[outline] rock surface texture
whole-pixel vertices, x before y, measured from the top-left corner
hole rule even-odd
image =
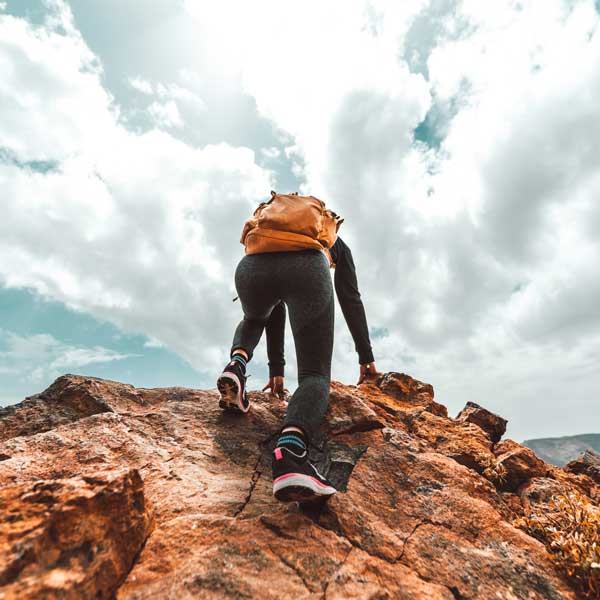
[[[568,463],[564,470],[572,473],[581,474],[586,474],[597,483],[600,484],[600,454],[589,450],[583,453],[580,457]]]
[[[325,506],[282,505],[272,498],[270,456],[286,404],[262,392],[249,392],[252,405],[248,415],[228,415],[219,410],[217,390],[141,389],[111,381],[66,375],[40,394],[0,413],[0,600],[50,598],[187,599],[253,598],[378,599],[576,599],[576,595],[554,566],[542,544],[511,524],[532,502],[545,504],[557,490],[577,489],[598,504],[600,489],[590,471],[568,472],[544,463],[531,451],[510,440],[499,442],[506,422],[473,403],[454,420],[434,398],[432,387],[399,373],[387,373],[358,387],[332,382],[330,410],[312,450],[313,460],[340,490]]]

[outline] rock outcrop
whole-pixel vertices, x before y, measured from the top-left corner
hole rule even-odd
[[[588,476],[600,485],[600,454],[589,450],[583,453],[580,457],[568,463],[565,469],[566,471],[577,474],[584,474]]]
[[[4,597],[25,598],[42,598],[64,590],[66,597],[110,598],[131,568],[139,550],[150,532],[151,514],[146,508],[141,477],[136,470],[118,469],[110,472],[64,479],[40,480],[8,485],[0,490],[0,504],[2,511],[0,518],[0,584]]]
[[[520,598],[545,600],[572,599],[578,597],[539,542],[511,524],[533,502],[537,508],[560,490],[576,489],[597,504],[600,498],[599,484],[585,472],[568,472],[546,464],[527,449],[509,440],[498,443],[506,421],[472,403],[455,419],[448,417],[445,407],[434,400],[433,388],[400,373],[387,373],[358,387],[332,382],[330,410],[312,450],[313,459],[340,490],[325,506],[282,505],[272,498],[270,456],[286,404],[262,392],[250,392],[252,407],[247,415],[224,414],[218,407],[216,390],[142,389],[110,381],[68,375],[60,378],[44,392],[0,413],[0,598],[116,598],[120,599],[193,598],[457,599]]]
[[[489,435],[490,439],[495,443],[499,442],[506,431],[507,420],[493,413],[473,402],[467,402],[466,407],[456,416],[458,421],[473,423],[478,426]]]

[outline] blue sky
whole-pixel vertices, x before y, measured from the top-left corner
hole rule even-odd
[[[341,237],[352,247],[379,369],[405,372],[434,386],[437,398],[455,413],[471,399],[509,418],[509,434],[519,439],[597,431],[600,415],[595,397],[600,384],[600,285],[598,281],[600,210],[600,47],[598,3],[593,0],[501,0],[492,4],[461,0],[356,0],[296,3],[268,0],[262,9],[236,0],[218,2],[107,0],[7,0],[0,3],[0,179],[3,219],[0,223],[0,404],[10,404],[45,388],[59,373],[74,372],[120,380],[146,387],[174,385],[208,388],[224,363],[239,314],[232,274],[243,251],[238,235],[250,211],[273,190],[308,192],[326,200],[345,220]],[[353,342],[337,308],[332,377],[353,384],[359,372]],[[263,344],[251,366],[253,388],[263,387],[267,377]],[[295,386],[294,348],[288,325],[286,341],[288,387]],[[311,44],[290,43],[300,30],[314,32]]]
[[[194,369],[176,354],[164,348],[147,346],[149,341],[144,335],[127,333],[107,322],[102,322],[85,313],[70,309],[62,303],[56,302],[25,289],[1,289],[0,294],[0,356],[14,346],[14,336],[27,340],[34,340],[41,335],[48,336],[46,343],[54,341],[63,345],[58,349],[64,353],[66,348],[97,348],[110,349],[114,354],[114,360],[78,365],[76,360],[71,369],[67,363],[61,369],[51,368],[50,355],[15,357],[11,363],[16,372],[2,375],[3,383],[0,400],[1,404],[10,404],[45,388],[58,376],[67,371],[125,382],[140,387],[160,387],[170,385],[193,387],[209,386],[207,375]]]

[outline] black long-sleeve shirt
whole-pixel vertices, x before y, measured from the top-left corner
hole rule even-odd
[[[343,314],[355,344],[359,364],[366,364],[374,361],[369,335],[365,309],[359,292],[355,266],[350,249],[338,235],[336,242],[330,249],[331,258],[335,264],[334,285]],[[284,374],[284,341],[286,310],[283,300],[273,310],[266,326],[267,348],[269,371],[271,377]]]

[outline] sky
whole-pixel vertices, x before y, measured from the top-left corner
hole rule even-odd
[[[345,219],[339,233],[352,249],[378,370],[403,372],[434,386],[436,397],[454,415],[471,400],[509,419],[508,435],[517,440],[600,431],[600,277],[600,2],[589,0],[419,0],[244,1],[155,0],[3,0],[0,9],[0,405],[10,405],[44,389],[64,372],[116,379],[142,387],[182,386],[211,389],[228,358],[233,332],[241,313],[232,278],[244,250],[238,239],[244,222],[271,190],[316,195]],[[338,305],[336,309],[332,377],[349,385],[358,379],[358,358]],[[264,337],[249,368],[249,389],[261,389],[267,381]],[[288,323],[286,339],[286,383],[293,390],[296,384],[295,352]]]

